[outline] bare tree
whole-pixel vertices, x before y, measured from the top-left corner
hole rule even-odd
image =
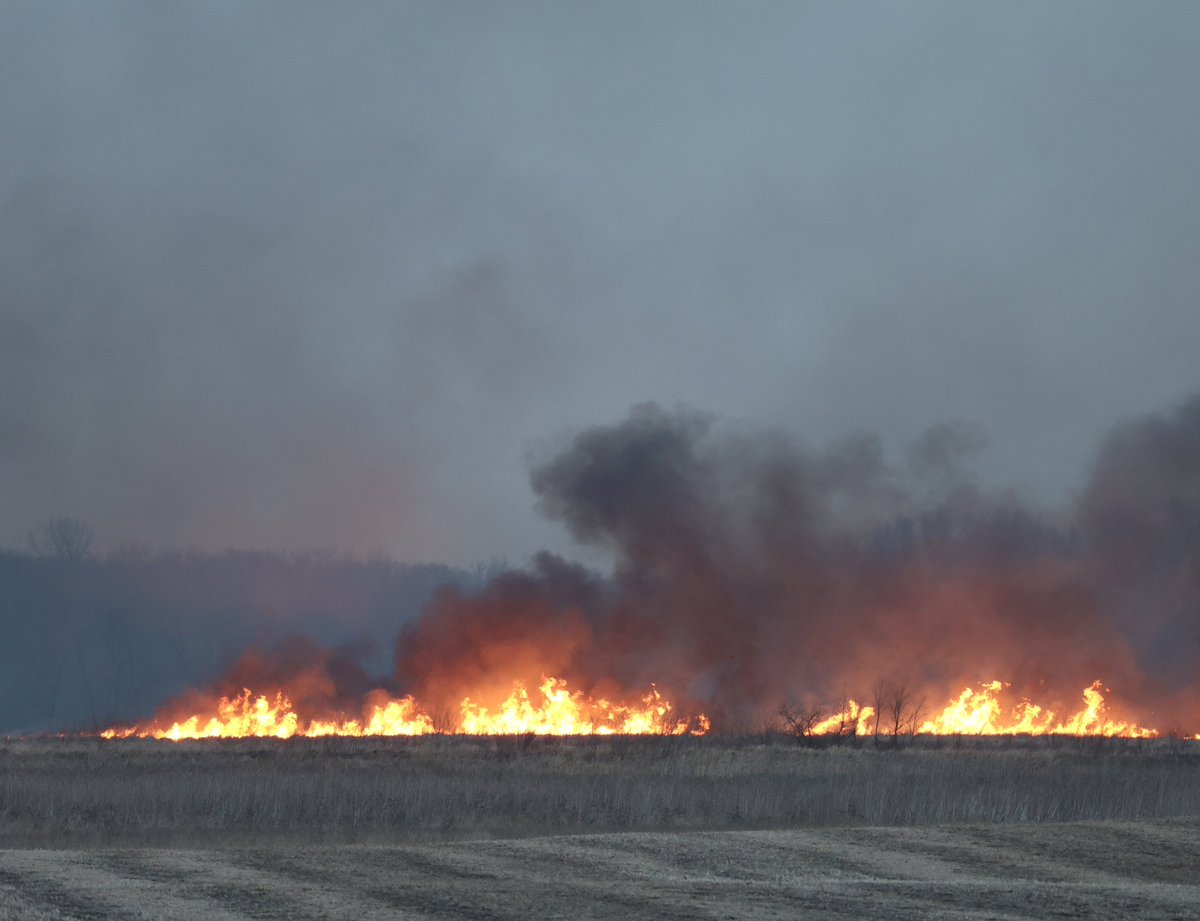
[[[90,526],[81,519],[63,516],[49,519],[43,526],[40,533],[30,533],[29,538],[30,549],[37,555],[65,560],[83,560],[91,554],[94,535]]]
[[[449,706],[439,705],[430,709],[429,714],[435,732],[441,735],[448,735],[456,732],[458,725],[458,720],[454,712]]]
[[[837,704],[837,709],[834,716],[826,720],[820,728],[824,734],[831,736],[834,743],[839,744],[856,740],[860,724],[870,717],[845,688]]]
[[[905,722],[905,733],[911,736],[915,736],[919,732],[921,727],[925,721],[926,711],[926,699],[923,695],[922,697],[914,699],[910,702],[907,715]]]
[[[925,699],[916,697],[915,693],[902,681],[881,681],[876,684],[873,694],[876,709],[875,722],[875,735],[877,740],[881,732],[890,738],[894,745],[903,735],[914,736],[922,723],[925,706]]]
[[[470,582],[471,589],[477,591],[482,589],[497,577],[509,571],[510,567],[506,558],[500,558],[492,555],[486,563],[477,561],[471,569]]]
[[[807,744],[812,738],[814,729],[821,721],[823,714],[819,708],[805,708],[793,702],[785,701],[780,706],[778,712],[783,721],[785,732],[790,735],[800,744]]]
[[[882,715],[886,706],[885,702],[887,698],[889,689],[889,682],[881,678],[875,684],[872,690],[872,704],[874,712],[872,724],[872,733],[873,739],[877,744],[880,736]]]

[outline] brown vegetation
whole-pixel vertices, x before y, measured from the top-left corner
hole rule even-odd
[[[782,828],[840,825],[902,826],[949,823],[1114,820],[1200,815],[1200,746],[1164,740],[917,738],[901,749],[855,737],[826,749],[798,748],[782,734],[740,739],[673,737],[347,739],[162,743],[145,741],[35,740],[0,743],[0,844],[7,846],[198,845],[263,842],[409,841],[592,831]]]

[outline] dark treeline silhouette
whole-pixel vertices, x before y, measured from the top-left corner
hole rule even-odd
[[[493,576],[500,563],[481,564],[470,570],[430,564],[405,564],[383,558],[361,559],[329,552],[276,553],[255,551],[199,552],[154,552],[128,548],[103,557],[90,553],[61,553],[33,541],[30,552],[0,551],[0,733],[97,727],[152,711],[162,700],[187,688],[208,684],[250,646],[271,646],[292,635],[303,633],[323,643],[352,648],[358,658],[388,672],[391,639],[402,624],[416,615],[436,588],[450,584],[467,593]]]

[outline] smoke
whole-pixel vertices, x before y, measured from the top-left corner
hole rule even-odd
[[[365,697],[377,687],[351,649],[331,649],[306,637],[291,637],[276,646],[270,653],[254,650],[244,653],[210,692],[186,694],[171,705],[179,713],[210,712],[216,696],[235,697],[245,688],[270,688],[286,694],[297,707],[308,713],[356,712]]]
[[[763,2],[749,15],[738,5],[674,3],[533,4],[521,15],[502,5],[361,1],[352,14],[322,3],[0,3],[0,548],[18,548],[48,515],[76,515],[94,525],[100,552],[134,541],[174,548],[339,549],[461,564],[498,553],[523,559],[559,537],[527,509],[521,439],[587,421],[613,419],[645,395],[802,430],[823,444],[854,419],[895,449],[925,422],[966,416],[988,422],[990,472],[1059,497],[1112,413],[1150,406],[1193,385],[1199,336],[1200,130],[1192,88],[1200,84],[1200,5],[1093,2],[1085,18],[1067,4],[914,5]],[[951,426],[916,453],[936,486],[946,463],[968,479],[976,448]]]
[[[1171,414],[1146,416],[1120,424],[1105,440],[1080,503],[1080,524],[1095,553],[1108,566],[1116,567],[1125,578],[1133,578],[1195,562],[1200,544],[1200,396],[1192,397]]]
[[[1198,685],[1197,653],[1200,646],[1200,396],[1193,396],[1171,413],[1131,419],[1116,427],[1103,444],[1078,507],[1077,524],[1087,547],[1087,578],[1107,599],[1106,612],[1143,653],[1147,666],[1175,685]]]
[[[1152,707],[1192,688],[1198,660],[1200,521],[1200,399],[1171,414],[1124,423],[1106,440],[1077,508],[1053,515],[977,485],[971,461],[987,443],[982,430],[965,423],[935,426],[917,437],[901,466],[888,465],[877,437],[862,433],[818,450],[778,433],[727,432],[705,414],[643,405],[618,424],[589,428],[533,471],[532,484],[543,512],[566,527],[576,542],[612,554],[613,572],[603,581],[552,557],[541,556],[528,573],[505,576],[476,598],[447,592],[399,639],[397,677],[419,694],[452,697],[500,675],[509,680],[541,667],[588,685],[614,681],[630,689],[652,681],[724,718],[747,718],[792,695],[826,700],[886,677],[939,694],[999,675],[1022,692],[1067,704],[1098,675],[1140,705]],[[1176,666],[1163,672],[1158,666],[1168,647]],[[1130,623],[1153,623],[1154,630],[1130,631]]]
[[[532,686],[548,673],[594,695],[631,695],[655,682],[670,698],[730,726],[765,716],[785,698],[827,703],[847,693],[863,695],[878,681],[900,682],[935,701],[996,676],[1048,705],[1071,707],[1081,689],[1099,677],[1120,692],[1121,706],[1170,730],[1200,714],[1196,676],[1200,656],[1200,397],[1173,412],[1124,422],[1107,438],[1075,508],[1050,513],[979,485],[972,462],[987,443],[981,429],[965,423],[937,425],[918,436],[899,464],[891,464],[875,435],[855,434],[823,447],[810,447],[779,431],[739,431],[695,411],[641,404],[620,422],[585,429],[532,469],[531,483],[541,511],[566,529],[581,548],[609,555],[612,570],[604,576],[545,552],[525,570],[502,573],[476,592],[445,587],[397,638],[395,674],[383,684],[392,693],[412,693],[433,710],[452,709],[466,696],[489,705],[503,699],[517,680]],[[279,688],[320,712],[351,710],[378,686],[349,656],[297,642],[274,655],[249,654],[219,687],[226,694],[244,687]]]

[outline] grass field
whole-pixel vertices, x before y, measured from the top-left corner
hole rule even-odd
[[[1160,742],[940,739],[897,750],[847,747],[807,750],[781,737],[713,738],[452,738],[171,743],[35,740],[0,743],[0,921],[13,919],[236,918],[868,918],[1200,918],[1200,746]]]
[[[1200,816],[1200,745],[1128,740],[937,740],[896,750],[861,747],[801,748],[782,736],[749,739],[670,737],[349,739],[167,743],[147,741],[37,740],[0,745],[0,846],[120,845],[187,846],[281,842],[313,844],[448,840],[469,837],[625,831],[700,830],[1030,821],[1085,821]]]

